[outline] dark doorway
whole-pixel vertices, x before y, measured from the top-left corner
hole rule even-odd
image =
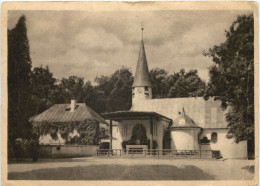
[[[141,145],[147,141],[146,129],[145,128],[142,124],[136,124],[133,129],[132,132],[132,134],[131,141],[135,141],[136,145]]]
[[[171,139],[172,141],[171,136],[171,132],[172,131],[168,130],[164,132],[163,141],[163,149],[171,149]]]

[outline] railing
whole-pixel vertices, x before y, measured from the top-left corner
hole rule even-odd
[[[220,156],[220,151],[208,150],[181,150],[161,149],[144,150],[136,149],[131,149],[127,150],[123,149],[111,149],[113,150],[105,149],[98,149],[97,152],[97,156],[122,156],[129,157],[133,156],[144,157],[162,157],[181,158],[219,158]]]

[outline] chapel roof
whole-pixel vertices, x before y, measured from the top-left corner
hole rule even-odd
[[[151,78],[149,73],[147,61],[145,51],[144,43],[142,37],[141,43],[139,55],[136,69],[134,78],[133,87],[146,86],[152,87]],[[143,27],[142,30],[143,32]]]
[[[84,103],[76,103],[75,111],[71,112],[70,111],[71,104],[56,104],[51,107],[42,113],[32,117],[29,121],[33,123],[38,122],[74,122],[83,121],[89,119],[95,120],[101,123],[106,123],[106,121],[93,110]]]
[[[172,126],[170,127],[173,128],[199,128],[201,127],[197,126],[193,120],[194,119],[191,119],[185,112],[185,110],[184,107],[181,113],[174,121]]]
[[[172,119],[169,118],[160,114],[155,112],[143,111],[114,111],[116,112],[111,112],[103,113],[100,115],[106,119],[116,119],[121,118],[119,119],[129,118],[133,118],[148,117],[152,117],[163,118],[167,120],[169,121],[167,122],[172,122]]]
[[[221,101],[216,101],[212,98],[206,100],[202,97],[187,97],[185,98],[171,98],[155,99],[139,100],[133,103],[131,110],[134,111],[143,111],[156,112],[171,119],[175,122],[175,119],[179,117],[179,111],[180,113],[184,107],[186,113],[199,127],[206,128],[227,128],[227,123],[225,119],[225,115],[224,111],[220,109]]]

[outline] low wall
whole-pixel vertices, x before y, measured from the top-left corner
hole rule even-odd
[[[39,151],[39,157],[42,158],[57,158],[76,157],[83,157],[92,156],[96,155],[96,150],[100,147],[97,145],[56,145],[41,145]]]

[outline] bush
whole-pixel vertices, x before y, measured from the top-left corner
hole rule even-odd
[[[12,146],[13,154],[17,161],[21,161],[24,158],[32,158],[33,161],[37,161],[38,159],[39,143],[38,136],[36,135],[32,135],[31,139],[27,140],[28,139],[22,139],[20,138],[16,139],[14,145]],[[10,155],[12,154],[10,153],[9,153]]]
[[[39,150],[39,145],[38,140],[32,139],[30,139],[28,144],[27,147],[30,157],[34,160],[32,161],[36,161],[38,160]]]
[[[13,146],[13,152],[16,159],[18,161],[22,160],[24,153],[24,147],[23,143],[24,144],[22,139],[20,138],[19,138],[15,140],[15,144]]]

